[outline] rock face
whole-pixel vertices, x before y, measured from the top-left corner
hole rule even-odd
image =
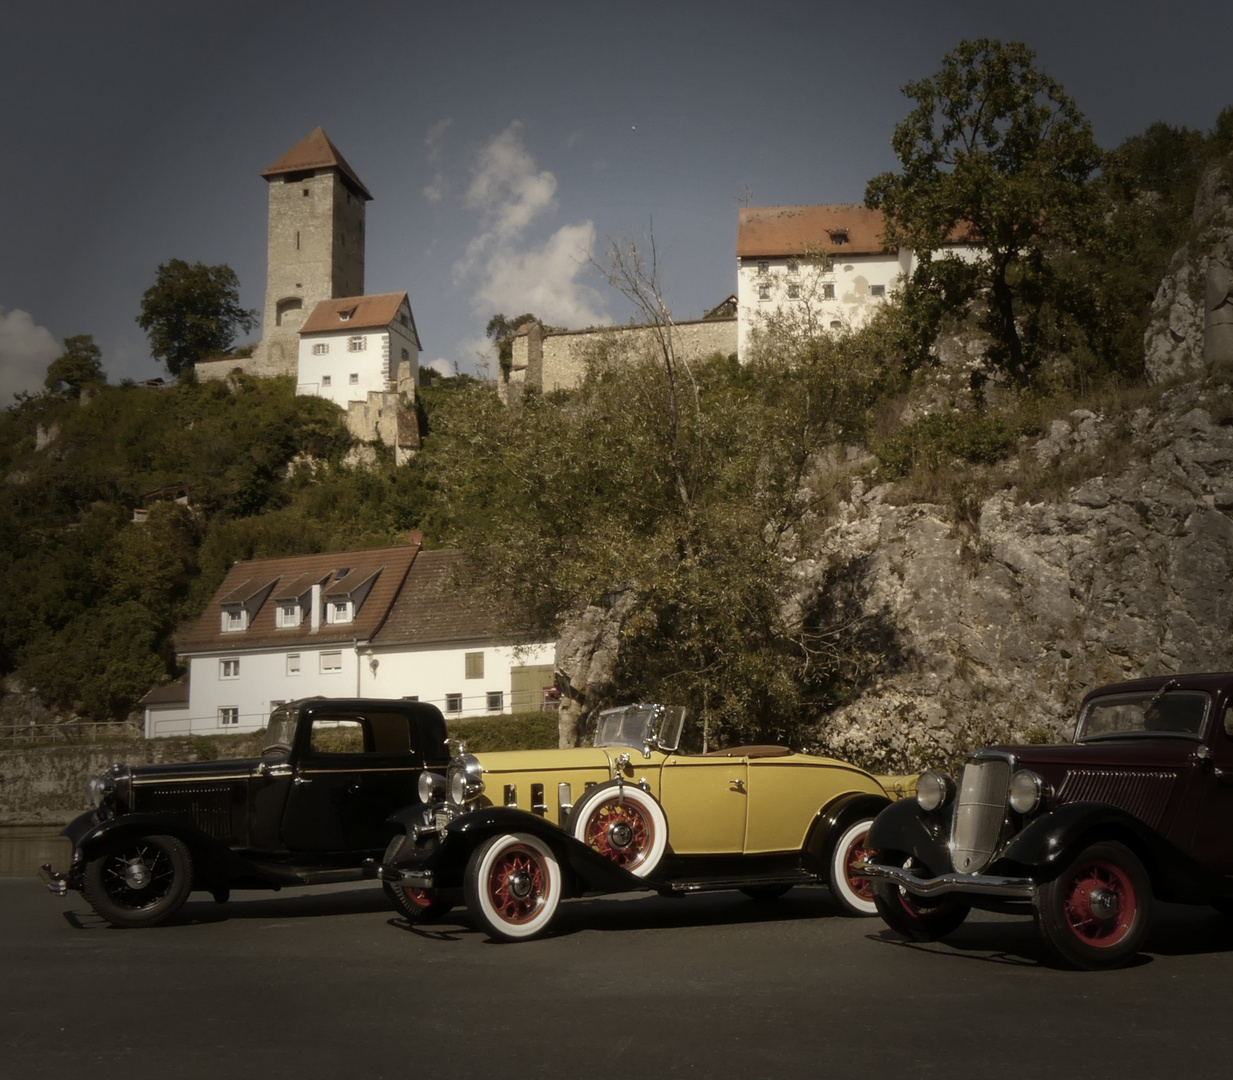
[[[1055,424],[1032,449],[1044,462],[1102,446],[1102,439],[1132,439],[1138,458],[1117,474],[1094,476],[1056,503],[1020,504],[1009,490],[984,500],[974,527],[955,527],[936,505],[886,506],[882,487],[847,502],[814,556],[814,581],[849,598],[865,627],[876,626],[885,651],[875,681],[860,698],[829,716],[819,734],[821,743],[833,753],[895,768],[945,763],[955,752],[989,742],[1067,737],[1082,693],[1105,682],[1158,673],[1228,669],[1233,657],[1233,391],[1225,381],[1211,378],[1167,392],[1158,411],[1138,410],[1129,433],[1106,432],[1101,417],[1082,410]]]

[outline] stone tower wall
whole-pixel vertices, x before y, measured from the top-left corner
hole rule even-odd
[[[265,373],[295,375],[298,355],[298,331],[318,302],[331,298],[364,294],[365,222],[365,198],[350,189],[337,169],[327,168],[310,173],[288,174],[269,180],[267,286],[261,340],[254,353],[254,367]]]

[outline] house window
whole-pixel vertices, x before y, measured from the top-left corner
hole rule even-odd
[[[296,653],[287,654],[286,661],[286,674],[289,676],[299,676],[301,669],[301,659],[300,654]]]
[[[830,330],[842,330],[842,323],[837,320],[832,320],[830,323]]]
[[[400,312],[398,317],[400,324],[405,327],[409,327],[410,321],[406,313]]]
[[[768,260],[762,260],[758,262],[757,267],[758,273],[765,274],[769,272],[770,265]]]
[[[237,726],[239,722],[239,712],[238,707],[224,707],[219,709],[218,713],[220,726],[224,727],[231,726]]]
[[[348,352],[356,352],[365,351],[366,347],[366,337],[361,335],[348,338]]]
[[[358,373],[350,373],[349,378],[349,385],[358,385],[359,381],[359,377]]]
[[[792,258],[787,261],[787,272],[793,274],[799,272],[799,263],[797,259]]]
[[[791,282],[788,286],[788,295],[789,299],[800,299],[800,288],[799,284],[795,282]]]
[[[870,296],[879,297],[885,296],[885,292],[886,288],[884,284],[876,284],[870,286]]]
[[[224,609],[222,617],[221,631],[225,633],[232,632],[240,632],[246,630],[247,620],[247,610],[238,606]]]
[[[503,691],[491,691],[486,694],[487,702],[487,710],[491,712],[503,712]]]
[[[469,652],[464,655],[465,675],[466,679],[479,679],[484,677],[484,652]]]
[[[447,693],[445,701],[445,712],[462,712],[462,699],[463,695],[460,693]]]
[[[344,624],[352,621],[352,606],[350,600],[342,600],[327,602],[327,622],[331,624]]]
[[[835,287],[834,283],[824,283],[822,286],[822,298],[825,300],[835,300]]]
[[[220,678],[225,679],[234,679],[239,677],[240,669],[240,662],[239,658],[228,658],[220,660]]]
[[[769,284],[764,284],[759,287],[759,300],[770,300],[771,296]]]
[[[342,655],[340,651],[320,653],[320,669],[322,673],[337,673],[342,671]]]
[[[329,353],[329,343],[315,343],[312,348],[312,355],[325,355]]]
[[[332,384],[332,377],[329,375],[323,375],[321,379],[321,385],[324,387],[330,387]]]
[[[276,608],[276,628],[296,628],[301,622],[300,605],[295,602],[280,602]]]
[[[401,359],[404,361],[409,361],[410,357],[409,351],[404,347],[401,351]]]

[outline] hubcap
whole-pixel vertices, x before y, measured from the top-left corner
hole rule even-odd
[[[1120,907],[1117,895],[1112,891],[1106,888],[1095,888],[1090,895],[1089,902],[1092,915],[1097,919],[1106,920],[1116,918]]]
[[[532,892],[532,883],[530,877],[526,872],[519,871],[510,875],[507,883],[510,894],[518,900],[525,900]]]
[[[609,843],[614,847],[620,849],[627,848],[634,840],[633,830],[627,821],[622,820],[611,823],[608,832]]]
[[[151,883],[151,872],[144,862],[137,861],[128,864],[123,873],[125,884],[133,890],[143,889]]]

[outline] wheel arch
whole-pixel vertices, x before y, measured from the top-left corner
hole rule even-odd
[[[104,820],[76,841],[84,863],[96,857],[109,845],[140,836],[168,836],[179,840],[187,849],[191,864],[192,889],[210,889],[227,884],[231,877],[230,869],[234,861],[234,854],[228,846],[186,822],[171,821],[156,815],[132,814]]]
[[[888,798],[865,792],[849,792],[834,798],[818,811],[811,823],[803,848],[803,852],[811,868],[826,873],[833,846],[845,827],[862,817],[876,818],[883,810],[892,805]]]

